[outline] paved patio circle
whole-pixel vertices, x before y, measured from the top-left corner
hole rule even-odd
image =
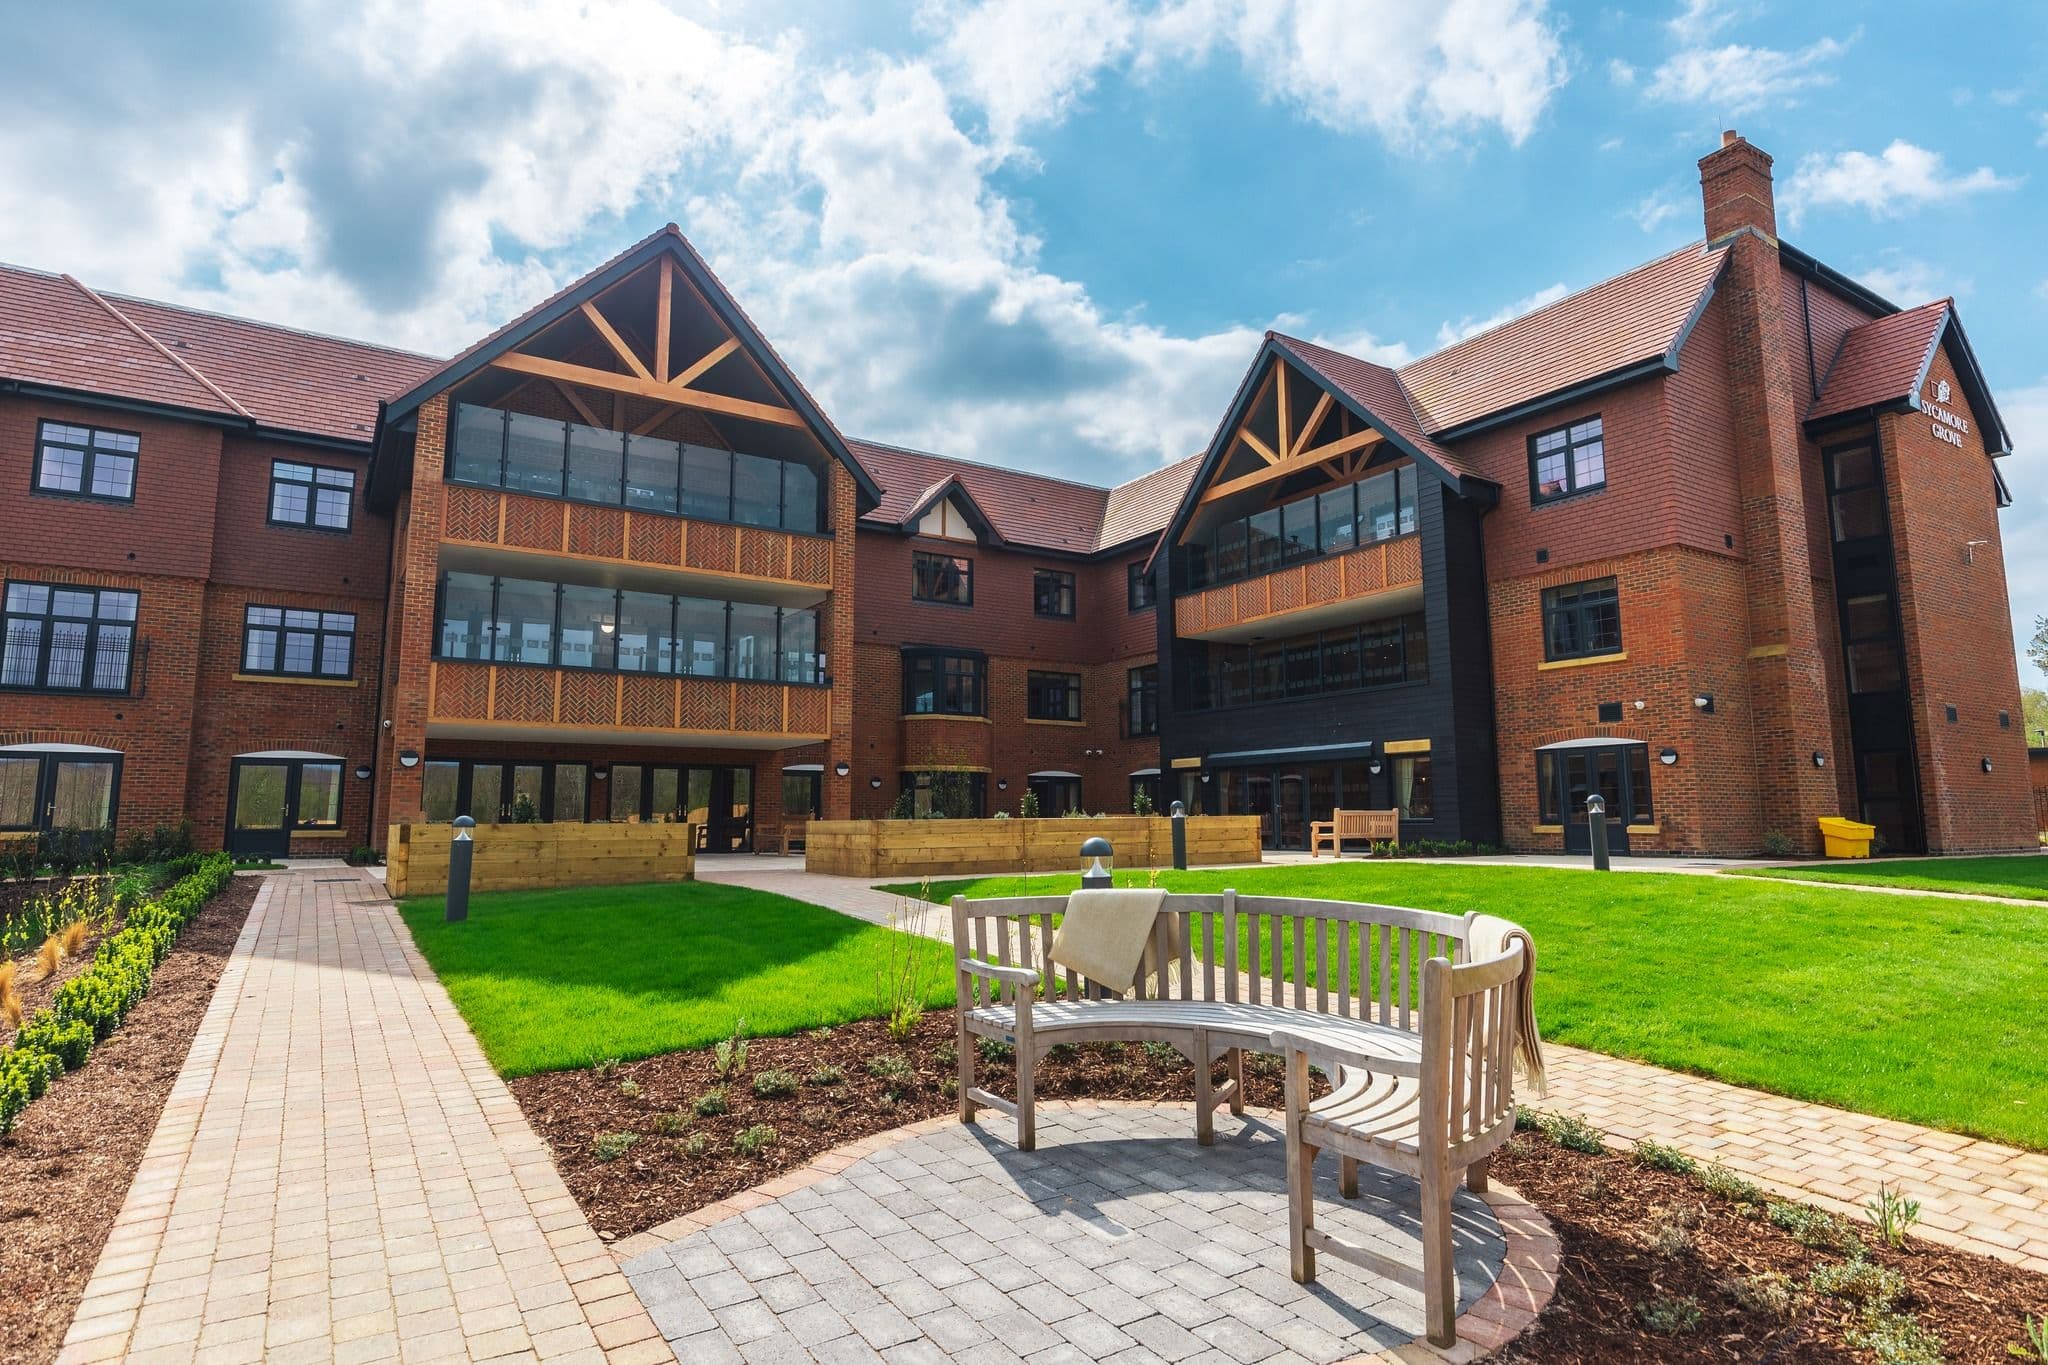
[[[895,1131],[834,1173],[777,1182],[709,1224],[629,1257],[625,1273],[679,1358],[697,1365],[728,1361],[1337,1361],[1404,1347],[1422,1331],[1421,1297],[1326,1256],[1316,1286],[1298,1286],[1288,1277],[1283,1143],[1269,1119],[1221,1120],[1215,1146],[1197,1146],[1187,1105],[1045,1104],[1036,1153],[1016,1152],[1007,1120],[969,1127],[947,1119]],[[1334,1160],[1318,1163],[1318,1226],[1418,1264],[1416,1189],[1410,1180],[1362,1167],[1357,1201],[1337,1197]],[[1488,1202],[1461,1190],[1453,1207],[1462,1313],[1490,1294],[1510,1241]]]

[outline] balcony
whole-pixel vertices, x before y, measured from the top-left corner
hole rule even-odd
[[[1422,603],[1421,538],[1413,534],[1286,566],[1258,576],[1180,596],[1174,601],[1176,635],[1185,639],[1243,641],[1282,631],[1291,633],[1344,624],[1415,609]]]
[[[451,483],[445,486],[447,501],[441,539],[454,553],[443,556],[451,566],[532,575],[535,557],[602,562],[652,571],[679,590],[715,596],[739,582],[755,586],[759,599],[798,606],[819,600],[831,588],[833,539],[823,535],[650,513]]]
[[[627,742],[680,747],[751,749],[780,749],[821,742],[830,737],[830,688],[819,685],[681,676],[647,675],[521,665],[436,660],[429,663],[427,734],[432,738],[450,738]]]

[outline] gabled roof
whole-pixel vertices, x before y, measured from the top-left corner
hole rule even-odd
[[[367,445],[379,398],[432,369],[435,361],[413,353],[132,297],[99,294],[70,276],[0,265],[0,384],[199,417],[222,425]]]
[[[1391,443],[1419,462],[1433,466],[1462,492],[1470,493],[1489,482],[1475,473],[1459,458],[1428,435],[1398,374],[1393,369],[1279,333],[1269,333],[1269,342],[1292,361],[1296,367],[1321,382],[1358,417],[1383,433]]]
[[[1697,242],[1418,360],[1396,372],[1424,429],[1436,437],[1461,435],[1516,417],[1536,402],[1568,394],[1592,384],[1658,368],[1675,368],[1677,352],[1708,301],[1727,254]]]
[[[918,496],[898,524],[898,529],[907,534],[915,533],[920,522],[931,510],[942,502],[950,500],[984,543],[1003,544],[1004,538],[974,498],[972,493],[957,476],[951,476],[934,483]]]
[[[1156,537],[1171,521],[1178,503],[1202,462],[1202,454],[1197,453],[1110,489],[1098,538],[1099,551]]]
[[[1993,458],[2010,453],[2010,438],[1963,330],[1952,298],[1945,298],[1861,324],[1845,333],[1806,420],[1818,424],[1869,409],[1896,408],[1917,411],[1936,352],[1946,345],[1968,404],[1977,416],[1985,449]]]
[[[496,357],[513,350],[641,268],[666,255],[672,256],[727,331],[741,342],[772,385],[807,424],[827,451],[847,466],[860,488],[860,503],[871,507],[880,497],[880,490],[852,453],[843,436],[673,222],[669,223],[460,352],[389,403],[381,419],[385,428],[401,427],[425,400],[471,377]]]

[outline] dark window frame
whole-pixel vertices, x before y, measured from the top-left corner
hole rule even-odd
[[[1132,561],[1127,566],[1127,611],[1131,613],[1155,609],[1157,602],[1157,585],[1151,574],[1146,571],[1146,561]]]
[[[134,505],[139,482],[141,433],[117,428],[94,426],[43,417],[38,421],[31,476],[31,493],[40,496],[122,505]],[[44,457],[47,445],[78,452],[81,457],[80,487],[75,490],[45,487],[43,483]],[[129,460],[128,491],[123,495],[94,492],[93,487],[97,470],[97,457],[102,455]],[[84,446],[68,440],[51,440],[46,433],[53,427],[85,430],[88,434]],[[134,439],[136,450],[100,450],[98,439],[102,436],[116,436]]]
[[[1607,487],[1603,415],[1598,411],[1532,434],[1527,439],[1529,483],[1532,506],[1556,502],[1603,489]],[[1538,442],[1559,434],[1565,438],[1561,450],[1541,452],[1544,457],[1562,453],[1564,464],[1563,487],[1557,492],[1543,493],[1537,474],[1539,459]],[[1595,444],[1601,445],[1601,472],[1598,481],[1582,484],[1578,482],[1577,451]],[[1572,431],[1590,423],[1598,428],[1593,435],[1575,439]]]
[[[1604,657],[1626,652],[1619,605],[1618,578],[1609,576],[1556,585],[1543,590],[1541,602],[1541,624],[1545,662]],[[1612,645],[1595,643],[1593,630],[1594,612],[1607,605],[1612,606],[1614,626]],[[1577,644],[1562,650],[1555,648],[1553,622],[1560,617],[1571,619]]]
[[[331,535],[346,536],[352,533],[355,502],[360,480],[358,472],[352,468],[319,464],[305,460],[273,458],[266,502],[266,524],[285,529],[314,531]],[[277,494],[280,484],[307,489],[306,518],[302,521],[277,516]],[[340,526],[325,525],[318,521],[319,492],[323,489],[346,492],[346,521]],[[280,467],[306,468],[312,472],[309,479],[280,477]],[[322,483],[320,477],[322,473],[347,476],[349,481],[345,488],[335,483]]]
[[[1205,651],[1177,670],[1177,706],[1184,710],[1207,712],[1291,702],[1429,683],[1429,635],[1425,613],[1414,612],[1395,617],[1384,617],[1252,645],[1222,645],[1222,653],[1211,653],[1207,642],[1202,642]],[[1330,653],[1332,638],[1348,631],[1351,636],[1356,682],[1288,695],[1285,684],[1285,663],[1288,649],[1314,642],[1317,650],[1316,678],[1323,681],[1331,677]],[[1373,681],[1367,652],[1374,647],[1392,652],[1398,658],[1400,677]],[[1258,650],[1274,651],[1281,683],[1271,695],[1259,691]],[[1232,675],[1242,678],[1245,696],[1236,700],[1219,700]]]
[[[971,556],[958,555],[932,550],[914,550],[912,556],[912,601],[925,604],[971,608],[974,604],[974,560]],[[958,570],[958,581],[965,587],[965,598],[930,595],[926,563],[948,561]]]
[[[0,683],[0,691],[76,696],[125,696],[131,691],[140,632],[140,593],[138,589],[11,579],[0,583],[0,658],[17,620],[38,622],[41,627],[37,638],[35,678],[31,683]],[[49,682],[56,622],[83,623],[86,629],[81,651],[80,683],[75,686]],[[118,686],[98,686],[93,681],[97,668],[101,635],[105,626],[125,630],[127,645],[122,662],[122,675]],[[15,587],[46,589],[50,594],[49,603],[41,613],[6,608],[7,597]],[[59,592],[90,593],[94,601],[90,616],[56,613],[55,595]],[[102,617],[102,599],[110,594],[121,594],[133,599],[135,616],[128,619]]]
[[[1186,541],[1176,549],[1187,572],[1183,594],[1243,581],[1301,564],[1420,534],[1422,518],[1421,467],[1412,462],[1368,469],[1346,483],[1327,486],[1220,523],[1203,536]],[[1392,531],[1386,535],[1366,534],[1364,486],[1388,474],[1392,476],[1394,518]],[[1322,499],[1334,493],[1350,499],[1349,536],[1330,546],[1323,543]],[[1307,508],[1313,544],[1300,544],[1291,555],[1282,536],[1291,519],[1283,508]],[[1250,526],[1254,518],[1275,513],[1275,531],[1269,549],[1255,556]],[[1241,553],[1226,559],[1226,543]]]
[[[1082,679],[1080,674],[1030,669],[1027,673],[1027,717],[1036,720],[1082,722]]]
[[[901,651],[901,702],[903,715],[953,715],[986,716],[988,704],[988,667],[986,655],[978,651],[928,647],[910,647]],[[949,690],[947,682],[971,678],[972,705],[968,707],[950,707],[943,704]],[[922,711],[915,706],[916,682],[920,675],[930,675],[933,706]]]
[[[1156,736],[1159,732],[1159,667],[1156,662],[1127,670],[1125,738]]]
[[[1035,616],[1046,619],[1071,620],[1076,618],[1078,592],[1076,575],[1070,571],[1047,568],[1035,568],[1033,572],[1033,610]],[[1049,598],[1052,609],[1046,609]],[[1060,609],[1064,600],[1064,610]]]
[[[354,679],[357,656],[356,643],[356,613],[251,602],[245,604],[241,652],[238,656],[236,673],[281,677],[340,681]],[[314,636],[313,668],[305,671],[284,668],[285,640],[288,634],[310,634]],[[323,671],[320,666],[329,637],[346,637],[349,642],[349,668],[344,672]],[[270,644],[270,666],[250,666],[249,659],[251,633],[258,630],[269,630],[275,637]],[[313,628],[288,626],[283,613],[306,612],[318,618]],[[274,611],[281,614],[277,623],[260,623],[250,620],[251,612]],[[346,617],[349,623],[346,629],[327,626],[329,617]]]

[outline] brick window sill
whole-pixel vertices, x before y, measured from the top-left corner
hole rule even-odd
[[[1544,671],[1593,666],[1622,662],[1629,658],[1627,651],[1618,651],[1613,653],[1541,662],[1538,666],[1538,671]]]
[[[1026,725],[1039,725],[1072,728],[1085,728],[1087,721],[1077,720],[1027,717],[1025,721]]]
[[[903,713],[901,719],[907,721],[928,721],[961,722],[984,724],[992,724],[991,718],[980,715],[930,712],[918,713]]]

